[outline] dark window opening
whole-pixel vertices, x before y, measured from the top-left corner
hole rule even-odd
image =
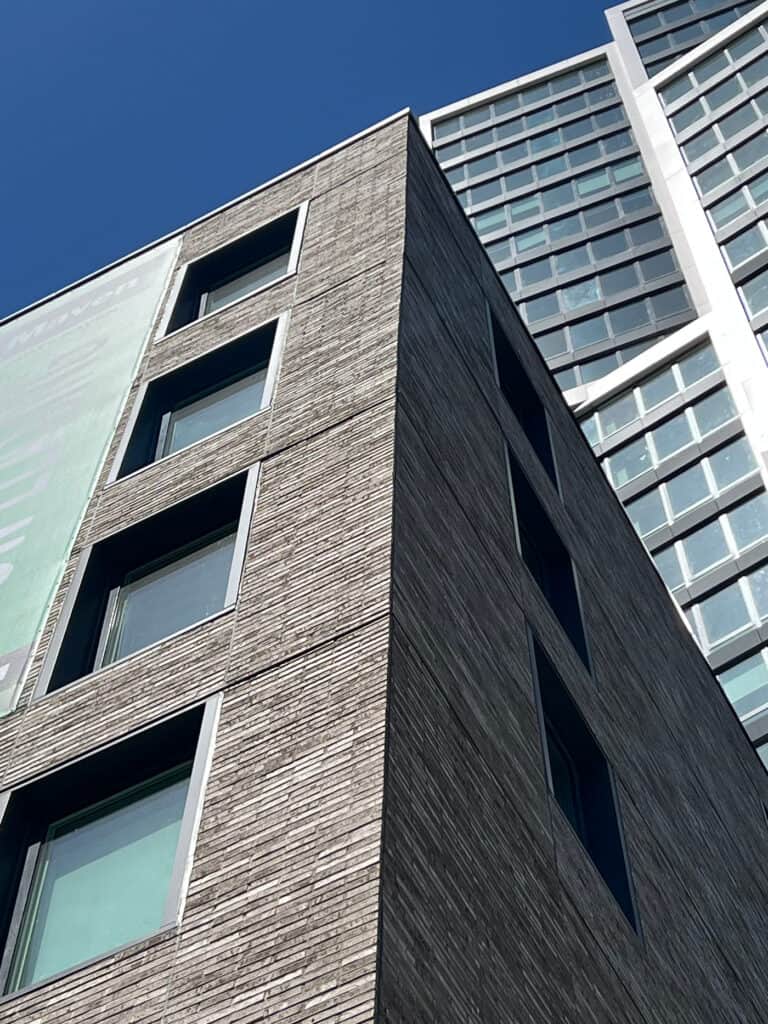
[[[188,266],[166,333],[174,331],[197,319],[245,296],[281,278],[288,272],[292,245],[298,220],[298,210],[293,211],[197,260]]]
[[[147,386],[117,473],[120,478],[178,450],[205,438],[259,411],[269,396],[265,391],[269,364],[277,328],[276,320],[179,368],[150,382]]]
[[[632,927],[638,928],[632,896],[611,768],[570,694],[536,640],[532,638],[532,659],[540,703],[549,786],[556,801],[616,899]]]
[[[521,557],[538,584],[553,611],[585,665],[589,668],[589,657],[574,569],[570,555],[526,477],[509,452],[509,460],[515,517]]]
[[[499,387],[546,471],[556,487],[557,481],[550,431],[546,411],[538,395],[511,344],[494,315],[491,314],[492,334]]]

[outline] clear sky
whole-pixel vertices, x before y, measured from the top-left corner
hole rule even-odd
[[[389,0],[383,4],[361,0],[26,0],[5,6],[0,44],[0,316],[14,311],[191,220],[407,105],[419,114],[608,40],[602,0]]]

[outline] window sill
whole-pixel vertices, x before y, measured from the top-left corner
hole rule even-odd
[[[135,940],[98,955],[32,984],[0,995],[0,1006],[68,978],[77,973],[99,964],[104,964],[113,959],[117,960],[132,956],[175,938],[179,925],[175,923],[163,925],[159,930],[143,938]]]

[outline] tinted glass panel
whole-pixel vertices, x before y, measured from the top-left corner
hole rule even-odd
[[[265,368],[187,405],[171,414],[162,453],[166,455],[176,451],[231,425],[259,410],[266,378]]]

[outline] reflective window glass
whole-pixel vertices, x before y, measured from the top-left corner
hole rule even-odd
[[[681,288],[672,288],[652,296],[650,302],[656,317],[660,319],[680,313],[690,308],[683,289]]]
[[[600,298],[600,293],[597,278],[592,278],[567,287],[562,289],[561,292],[563,307],[566,311],[574,310],[596,301]]]
[[[650,321],[649,313],[644,302],[641,300],[628,303],[610,312],[611,324],[615,333],[625,333],[647,325]]]
[[[579,349],[608,339],[608,333],[603,315],[586,319],[571,325],[569,329],[571,342],[574,349]]]
[[[433,138],[438,139],[443,138],[459,130],[460,126],[460,117],[453,117],[437,123],[433,125]]]
[[[590,118],[581,118],[568,124],[563,125],[561,129],[562,139],[564,143],[571,142],[584,137],[592,132],[592,124]]]
[[[708,598],[698,606],[707,642],[711,647],[747,627],[750,622],[749,615],[742,592],[737,584],[732,584]]]
[[[739,191],[714,205],[708,211],[714,225],[717,228],[725,226],[749,208],[747,201],[743,194]]]
[[[601,378],[619,366],[618,357],[616,353],[611,353],[607,355],[579,365],[582,379],[585,384],[590,383]]]
[[[684,448],[694,440],[691,428],[685,412],[681,412],[653,430],[651,435],[658,459],[662,461]]]
[[[468,137],[463,141],[467,152],[477,150],[493,143],[494,141],[494,133],[492,129],[487,130]]]
[[[537,227],[514,236],[514,244],[518,252],[524,252],[542,245],[546,244],[547,239],[544,227]]]
[[[683,131],[705,115],[705,110],[700,100],[696,100],[675,114],[670,119],[671,123],[675,131],[679,133]]]
[[[747,580],[758,614],[762,620],[768,616],[768,566],[763,566],[750,574],[747,578]]]
[[[630,214],[654,206],[654,201],[649,188],[642,188],[623,196],[618,199],[621,208],[625,214]]]
[[[695,176],[695,180],[701,192],[705,194],[715,189],[727,181],[732,177],[732,172],[726,159],[723,158],[701,172]]]
[[[749,657],[719,674],[718,678],[729,700],[740,717],[748,715],[768,702],[768,663],[763,654],[758,653]],[[768,744],[765,751],[768,755]]]
[[[682,571],[675,547],[671,546],[664,549],[653,556],[654,562],[666,586],[671,590],[673,590],[683,585],[684,581]]]
[[[643,173],[642,160],[638,157],[613,165],[612,169],[614,178],[617,183],[621,183],[639,176]]]
[[[509,203],[506,208],[509,218],[513,223],[519,221],[524,220],[541,212],[541,202],[538,194],[530,197]]]
[[[564,251],[555,255],[555,266],[557,274],[565,274],[589,265],[590,261],[587,245],[583,244]]]
[[[645,410],[653,409],[668,398],[676,394],[678,389],[674,373],[670,368],[651,378],[641,385],[639,389],[642,404]]]
[[[687,75],[685,75],[674,80],[663,87],[660,91],[661,96],[666,106],[670,105],[688,93],[692,87],[690,80]]]
[[[572,167],[577,167],[595,160],[599,160],[602,155],[600,144],[595,142],[587,145],[581,146],[572,150],[569,154],[569,162]]]
[[[636,288],[639,282],[636,267],[632,264],[600,274],[600,284],[603,294],[607,298]]]
[[[466,112],[463,116],[463,127],[469,128],[488,121],[491,117],[491,110],[490,106],[482,106]]]
[[[474,204],[494,199],[500,196],[502,191],[500,180],[495,180],[472,188],[471,193],[472,203]]]
[[[764,55],[759,58],[742,69],[740,73],[745,82],[748,87],[755,85],[764,81],[768,75],[768,55]]]
[[[655,218],[635,225],[629,228],[629,235],[633,245],[638,246],[648,244],[661,238],[665,235],[660,219]]]
[[[761,132],[761,133],[740,146],[733,150],[732,157],[738,169],[742,171],[768,156],[768,134]]]
[[[651,461],[645,438],[641,437],[635,441],[621,448],[607,459],[612,480],[615,486],[619,487],[634,479],[651,466]]]
[[[555,116],[555,111],[553,106],[548,106],[536,111],[532,112],[525,117],[526,126],[530,129],[543,125],[553,120]]]
[[[579,382],[576,373],[575,369],[572,367],[565,370],[554,373],[555,380],[560,388],[564,391],[577,386]]]
[[[666,488],[673,515],[678,516],[690,508],[696,505],[708,497],[711,492],[702,466],[697,464],[669,479],[666,484]]]
[[[527,157],[528,153],[528,148],[527,143],[523,142],[514,145],[508,146],[499,151],[499,155],[502,163],[506,165]]]
[[[536,174],[539,179],[544,179],[562,173],[568,169],[568,167],[565,156],[561,155],[536,164]]]
[[[519,134],[525,129],[521,118],[516,118],[498,125],[495,130],[499,141],[503,141]],[[527,151],[527,142],[526,145],[526,153]]]
[[[681,146],[687,162],[692,162],[702,157],[718,146],[719,141],[713,128],[709,128]]]
[[[682,547],[691,577],[695,577],[728,558],[730,554],[726,538],[722,526],[717,519],[692,533],[682,541]]]
[[[594,414],[581,422],[580,426],[584,435],[592,447],[596,446],[599,442],[599,437],[598,433],[596,416]]]
[[[640,535],[644,536],[666,523],[666,516],[659,490],[654,490],[627,504],[626,510],[631,522]]]
[[[637,419],[639,415],[636,401],[633,392],[628,393],[611,402],[598,411],[598,416],[603,436],[608,436]]]
[[[536,336],[534,340],[542,355],[546,358],[550,358],[566,353],[568,348],[565,336],[565,331],[563,329],[549,332]]]
[[[532,169],[529,167],[511,173],[504,176],[504,185],[507,191],[512,192],[519,188],[532,184],[534,179]]]
[[[499,208],[479,214],[473,218],[473,223],[479,234],[484,234],[507,227],[507,221],[504,208]]]
[[[494,102],[494,110],[496,115],[499,116],[517,109],[520,105],[520,98],[518,94],[512,94]]]
[[[718,488],[722,490],[752,472],[757,466],[754,455],[746,438],[742,437],[712,454],[709,458],[710,465]]]
[[[544,210],[551,210],[574,201],[573,187],[569,181],[553,188],[547,189],[542,192],[542,199]]]
[[[485,247],[489,257],[496,266],[510,257],[511,253],[509,239],[489,245]]]
[[[524,303],[525,314],[528,322],[535,322],[556,314],[559,312],[557,298],[555,294],[548,294]]]
[[[746,104],[719,120],[718,126],[723,137],[727,140],[731,138],[754,123],[757,119],[758,115],[750,104]]]
[[[628,147],[632,144],[632,139],[630,133],[626,131],[605,138],[602,143],[603,148],[606,154],[611,154]]]
[[[611,200],[590,207],[583,211],[583,216],[585,225],[588,230],[602,225],[608,223],[617,219],[617,210],[615,201]]]
[[[679,368],[685,385],[688,386],[720,368],[714,349],[709,344],[684,357],[679,363]]]
[[[762,271],[749,280],[742,286],[742,290],[749,313],[754,316],[762,312],[768,308],[768,271]]]
[[[548,279],[551,275],[551,268],[549,259],[541,259],[525,265],[521,266],[519,271],[521,286],[525,287]]]
[[[576,188],[579,196],[587,196],[610,186],[610,181],[607,169],[604,168],[576,179]]]
[[[676,269],[675,261],[670,249],[650,256],[639,259],[639,266],[644,281],[651,281],[673,273]]]
[[[257,412],[260,408],[266,379],[266,367],[186,404],[169,415],[160,454],[168,455],[222,430]]]
[[[578,214],[570,215],[553,222],[549,226],[549,231],[550,239],[553,243],[562,239],[573,236],[580,233],[582,229],[580,220]]]
[[[497,166],[496,154],[492,154],[470,161],[467,165],[467,169],[470,177],[472,177],[495,170]]]
[[[551,81],[551,89],[553,94],[558,94],[581,85],[581,77],[578,72],[574,72],[557,77]]]
[[[598,260],[606,259],[621,254],[627,250],[627,241],[624,231],[617,231],[596,239],[592,243],[592,249],[593,257]]]
[[[740,94],[740,86],[738,81],[734,75],[725,79],[716,86],[703,95],[711,111],[715,111]]]
[[[602,128],[609,127],[615,124],[621,123],[625,121],[624,113],[620,106],[616,106],[597,112],[594,116],[594,121],[597,127]]]
[[[556,112],[558,117],[563,117],[582,110],[587,106],[586,99],[583,94],[578,94],[558,102],[555,106]]]
[[[743,550],[762,539],[768,535],[768,493],[762,492],[729,512],[728,519],[738,550]]]
[[[460,166],[446,171],[446,176],[449,183],[454,186],[464,181],[465,177],[465,165]]]
[[[696,66],[693,72],[695,78],[699,84],[702,84],[710,79],[719,72],[728,67],[728,60],[724,53],[719,52]]]
[[[286,275],[289,266],[290,252],[286,252],[270,259],[256,267],[210,290],[205,296],[203,309],[201,315],[211,313]]]
[[[704,436],[713,431],[723,424],[734,418],[736,411],[730,392],[727,388],[723,388],[696,403],[693,407],[694,416],[700,433]]]
[[[762,41],[762,35],[756,27],[733,42],[728,44],[727,48],[732,60],[736,61],[757,47],[761,45]]]

